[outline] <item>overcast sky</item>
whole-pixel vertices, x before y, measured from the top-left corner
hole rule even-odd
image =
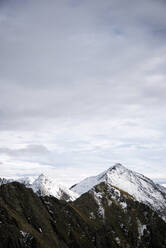
[[[166,4],[165,0],[60,0],[0,0],[0,176],[8,177],[28,175],[36,175],[42,172],[48,174],[69,185],[87,176],[98,173],[118,162],[151,178],[166,178]]]

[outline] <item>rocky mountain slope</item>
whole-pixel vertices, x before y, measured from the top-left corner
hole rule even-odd
[[[0,248],[85,248],[119,248],[166,248],[166,223],[159,218],[157,214],[146,205],[139,203],[129,194],[107,183],[101,183],[93,188],[73,202],[67,202],[59,200],[51,196],[40,197],[36,194],[30,188],[26,188],[24,185],[17,182],[14,182],[0,185]]]
[[[120,164],[116,164],[105,171],[96,176],[90,177],[85,179],[79,183],[71,187],[70,189],[74,192],[78,194],[82,194],[86,192],[92,188],[94,186],[102,182],[105,182],[110,184],[124,191],[129,193],[131,195],[138,201],[147,205],[157,212],[166,222],[166,192],[165,188],[159,185],[154,183],[153,181],[146,177],[136,172],[134,172],[126,168],[122,165]]]

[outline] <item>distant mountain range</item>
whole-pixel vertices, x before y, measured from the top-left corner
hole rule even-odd
[[[0,179],[0,248],[75,248],[80,247],[105,248],[109,247],[114,248],[166,248],[166,188],[155,183],[148,178],[138,173],[131,171],[120,164],[116,164],[97,176],[90,177],[85,179],[79,183],[74,185],[69,189],[61,185],[56,184],[56,180],[48,178],[42,174],[36,178],[28,177],[15,180]]]

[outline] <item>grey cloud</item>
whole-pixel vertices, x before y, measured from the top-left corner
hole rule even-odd
[[[118,150],[117,154],[112,159],[117,160],[119,156],[127,162],[126,157],[121,155],[131,144],[135,143],[135,157],[138,158],[142,150],[141,156],[147,160],[149,155],[146,149],[141,148],[140,142],[146,143],[155,142],[163,146],[165,135],[165,84],[166,48],[165,44],[166,24],[166,1],[145,0],[137,1],[121,0],[87,1],[55,1],[33,0],[25,1],[18,0],[12,1],[1,1],[0,16],[0,96],[0,131],[28,132],[33,131],[40,135],[44,130],[50,131],[50,135],[57,130],[68,130],[60,133],[58,142],[55,138],[56,145],[60,144],[64,147],[64,151],[61,155],[43,147],[28,147],[18,150],[9,148],[0,151],[12,156],[26,159],[33,154],[33,161],[37,161],[42,153],[40,163],[53,163],[57,161],[61,164],[66,163],[70,160],[75,164],[81,164],[85,150],[79,150],[81,142],[93,143],[94,136],[109,140],[121,141],[123,149],[116,146],[110,148]],[[92,156],[86,151],[85,164],[88,160],[94,163],[99,163],[104,159],[94,153],[103,149],[93,146],[94,152]],[[67,150],[73,141],[78,150],[76,154]],[[135,137],[135,125],[139,126],[140,137]],[[113,155],[109,155],[109,147],[105,154],[110,160]],[[113,124],[114,132],[109,131]],[[108,122],[111,127],[104,127]],[[69,136],[69,143],[64,137]],[[124,133],[130,137],[123,138]],[[75,141],[72,140],[71,135],[75,136]],[[39,144],[47,144],[46,140]],[[101,139],[95,137],[95,142]],[[119,133],[119,125],[121,125],[121,130]],[[78,131],[77,126],[82,126]],[[85,132],[85,138],[81,134]],[[99,122],[103,123],[98,127]]]
[[[51,163],[53,165],[55,161],[53,158],[53,156],[52,152],[47,149],[44,145],[29,145],[24,148],[17,149],[3,148],[1,146],[0,150],[0,154],[4,154],[9,156],[11,158],[17,160],[31,162],[36,162],[41,164],[42,165]]]
[[[34,155],[47,154],[49,153],[48,149],[45,146],[41,145],[29,145],[25,148],[17,149],[3,148],[1,147],[0,149],[0,153],[3,154],[3,153],[11,156],[18,157],[30,156]]]

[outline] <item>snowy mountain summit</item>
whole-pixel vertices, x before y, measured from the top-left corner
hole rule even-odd
[[[77,193],[75,193],[71,191],[66,187],[62,185],[56,183],[56,181],[51,178],[48,177],[43,174],[40,174],[33,182],[29,182],[28,178],[27,177],[24,181],[22,180],[19,181],[25,184],[25,186],[32,188],[34,192],[38,194],[39,196],[43,196],[47,195],[47,196],[51,195],[57,198],[58,199],[69,201],[73,201],[74,200],[78,197]]]
[[[143,175],[128,169],[122,165],[118,163],[101,173],[96,176],[89,177],[83,180],[79,183],[74,185],[69,189],[66,187],[57,183],[55,179],[52,179],[42,174],[37,177],[29,177],[21,178],[13,180],[4,179],[0,179],[0,185],[10,183],[14,181],[19,182],[23,184],[27,187],[32,189],[37,195],[42,196],[53,196],[61,200],[69,201],[73,201],[77,199],[81,195],[91,190],[95,186],[100,184],[104,182],[108,185],[128,193],[136,200],[149,206],[153,210],[157,212],[160,217],[166,222],[166,188],[155,183],[151,180]]]
[[[15,179],[0,179],[0,185],[10,183],[16,181],[25,185],[26,187],[31,188],[34,192],[35,193],[40,196],[53,196],[60,200],[70,201],[74,201],[79,195],[70,190],[66,187],[60,184],[57,184],[55,180],[46,176],[43,173],[36,178],[34,177],[27,177]]]
[[[122,190],[128,193],[133,196],[136,200],[147,205],[154,210],[166,221],[166,193],[165,189],[148,178],[136,172],[134,172],[128,169],[122,165],[118,163],[111,167],[107,170],[103,172],[96,176],[89,177],[85,179],[79,183],[71,187],[70,189],[74,192],[78,194],[82,194],[88,191],[94,187],[96,185],[100,184],[101,182],[105,182]]]

